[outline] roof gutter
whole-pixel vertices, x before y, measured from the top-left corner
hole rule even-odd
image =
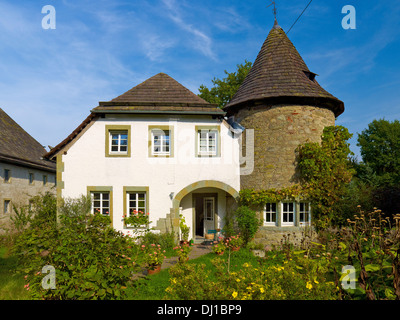
[[[92,109],[91,112],[97,114],[170,114],[191,115],[218,115],[223,116],[227,113],[223,110],[219,111],[186,111],[168,110],[162,111],[164,110],[116,110]]]

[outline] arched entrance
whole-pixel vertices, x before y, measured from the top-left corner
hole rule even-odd
[[[179,213],[185,217],[186,223],[190,228],[189,238],[197,239],[201,239],[209,230],[222,229],[225,219],[236,207],[236,202],[239,195],[237,190],[225,183],[213,180],[203,180],[191,184],[182,189],[174,198],[172,211],[176,219],[179,219]]]

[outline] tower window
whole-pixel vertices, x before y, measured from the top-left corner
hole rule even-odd
[[[314,81],[315,77],[317,74],[314,73],[309,71],[304,71],[305,75],[312,81]]]

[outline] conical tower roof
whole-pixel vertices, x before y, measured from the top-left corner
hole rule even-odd
[[[310,71],[298,52],[283,30],[275,20],[275,24],[264,43],[250,71],[239,89],[232,99],[224,108],[229,113],[233,113],[235,109],[243,107],[250,107],[260,101],[267,104],[304,104],[330,108],[338,117],[344,110],[344,103],[322,88],[315,79],[316,74]]]

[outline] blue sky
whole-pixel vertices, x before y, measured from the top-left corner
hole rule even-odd
[[[195,93],[201,84],[211,87],[211,79],[224,77],[224,70],[231,72],[246,59],[253,62],[273,24],[273,13],[268,0],[241,1],[237,0],[136,0],[132,1],[124,0],[34,0],[0,0],[0,107],[43,145],[55,146],[74,130],[100,101],[108,101],[159,72],[167,73]],[[319,75],[317,79],[324,88],[344,102],[346,109],[336,123],[345,126],[354,134],[350,147],[357,155],[356,137],[372,120],[383,118],[390,120],[400,119],[400,2],[396,0],[379,1],[365,0],[314,0],[288,35],[311,70]],[[277,0],[278,23],[287,32],[310,0]],[[356,30],[342,29],[342,8],[346,5],[353,5],[356,10]],[[46,16],[41,12],[44,5],[53,5],[56,11],[56,29],[42,29],[42,19]]]

